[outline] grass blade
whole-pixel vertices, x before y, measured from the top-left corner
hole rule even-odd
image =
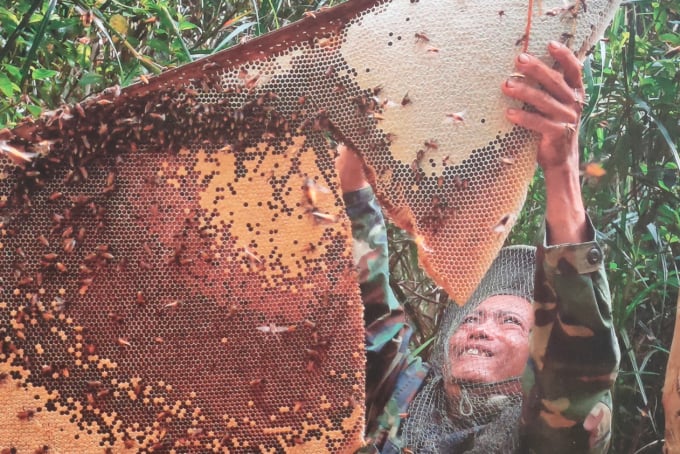
[[[28,79],[30,68],[35,56],[44,36],[48,24],[51,16],[56,6],[57,0],[50,0],[45,14],[34,37],[33,41],[21,70],[22,77],[19,86],[23,89],[24,86]]]

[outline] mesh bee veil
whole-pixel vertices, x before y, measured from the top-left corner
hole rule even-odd
[[[421,262],[457,302],[467,301],[502,244],[517,214],[534,169],[536,137],[504,120],[502,108],[516,104],[502,97],[498,86],[513,70],[513,56],[526,49],[544,59],[548,40],[560,39],[582,56],[601,34],[618,4],[613,0],[519,2],[511,0],[454,3],[422,0],[355,0],[313,14],[280,30],[124,88],[112,87],[77,104],[65,106],[0,132],[0,408],[0,447],[31,451],[41,446],[69,452],[352,452],[363,443],[365,363],[361,301],[351,262],[350,236],[327,138],[349,142],[361,153],[378,196],[391,218],[418,238]]]
[[[467,303],[461,307],[451,304],[444,314],[431,356],[432,369],[424,386],[410,405],[403,430],[403,444],[415,452],[426,453],[454,452],[449,448],[485,426],[472,445],[467,446],[465,452],[512,452],[517,445],[516,431],[521,405],[521,389],[518,376],[506,377],[499,381],[461,381],[451,376],[451,361],[465,361],[458,351],[451,351],[450,337],[460,328],[463,321],[475,311],[484,300],[495,295],[514,295],[527,300],[527,306],[533,299],[533,278],[535,266],[535,248],[524,246],[513,246],[503,248]],[[455,383],[459,388],[454,397],[446,392],[446,383]]]

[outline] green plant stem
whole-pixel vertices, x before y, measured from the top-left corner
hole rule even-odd
[[[4,47],[0,51],[0,61],[2,61],[9,52],[13,49],[15,41],[24,28],[26,27],[32,15],[42,2],[42,0],[34,0],[29,9],[23,17],[19,24],[8,38]]]

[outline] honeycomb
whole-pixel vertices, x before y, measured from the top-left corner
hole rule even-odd
[[[458,301],[466,301],[511,227],[534,169],[535,137],[504,122],[498,85],[512,70],[512,56],[524,46],[541,55],[548,38],[564,36],[572,47],[586,49],[613,13],[615,3],[590,0],[571,7],[546,1],[532,5],[507,1],[470,4],[396,0],[351,2],[314,14],[284,29],[121,90],[115,86],[77,105],[65,106],[0,133],[0,406],[0,449],[24,452],[193,452],[294,453],[353,452],[363,444],[365,367],[362,308],[352,262],[349,229],[336,179],[330,139],[348,141],[361,152],[386,212],[418,240],[423,264]],[[527,28],[527,10],[533,17],[532,29]]]

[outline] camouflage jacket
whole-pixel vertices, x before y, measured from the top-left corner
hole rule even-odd
[[[538,248],[535,297],[535,324],[530,339],[530,357],[522,379],[524,395],[520,425],[521,453],[603,453],[608,449],[612,414],[610,389],[616,377],[620,355],[612,324],[610,297],[600,248],[594,240],[582,244],[551,246],[542,245]],[[367,362],[366,402],[367,412],[366,447],[362,452],[398,453],[411,451],[400,442],[399,431],[402,416],[407,414],[409,404],[424,382],[430,366],[410,354],[408,347],[411,333],[402,308],[390,288],[386,229],[380,207],[370,187],[344,195],[347,213],[352,223],[355,262],[358,269],[365,314]],[[594,230],[590,225],[590,235],[594,239]]]

